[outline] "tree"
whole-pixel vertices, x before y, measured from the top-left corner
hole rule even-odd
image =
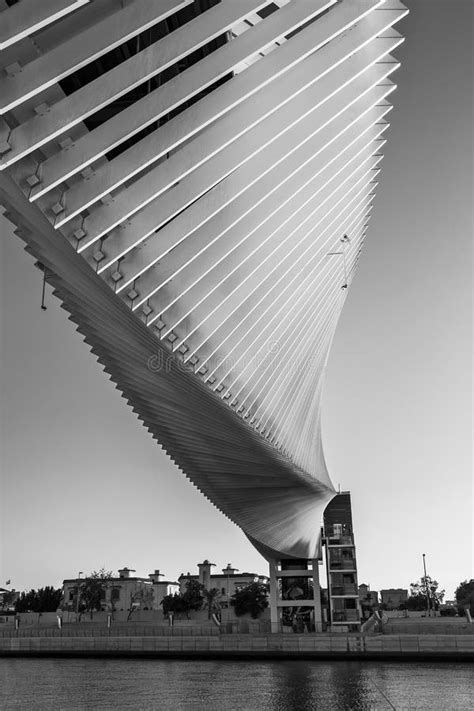
[[[170,612],[177,614],[183,611],[182,595],[177,593],[173,594],[169,594],[164,597],[160,603],[163,609],[163,615],[168,616]]]
[[[112,572],[102,568],[98,571],[94,571],[80,583],[78,593],[79,597],[77,605],[78,609],[90,612],[91,620],[93,616],[93,612],[101,609],[102,603],[105,599],[105,592],[108,584],[112,577]]]
[[[183,610],[189,620],[189,612],[199,610],[202,608],[204,600],[203,595],[203,586],[196,580],[189,580],[186,584],[186,589],[182,596],[183,600]]]
[[[186,588],[184,593],[177,593],[173,595],[166,595],[160,603],[163,608],[163,613],[165,616],[172,612],[176,614],[184,613],[188,620],[190,611],[196,611],[202,608],[204,602],[203,591],[203,587],[197,580],[189,580],[186,584]]]
[[[204,599],[208,612],[208,619],[211,619],[212,613],[220,611],[220,605],[218,599],[220,596],[220,592],[217,588],[213,588],[209,590],[204,589],[203,592]]]
[[[363,618],[369,618],[378,607],[378,602],[377,597],[373,592],[367,591],[366,595],[362,598],[360,602],[362,611]]]
[[[0,595],[0,612],[6,612],[11,611],[15,606],[16,601],[19,595],[13,591],[4,590]]]
[[[268,607],[268,598],[269,586],[261,583],[254,582],[235,592],[231,599],[230,603],[234,608],[236,616],[241,616],[249,612],[254,620],[258,618],[263,611]]]
[[[437,610],[442,603],[445,594],[445,590],[438,591],[439,582],[428,576],[422,576],[420,581],[410,584],[410,595],[405,603],[408,610],[426,610],[427,606],[427,591],[430,601],[430,609]]]
[[[143,584],[131,594],[130,601],[130,606],[127,621],[129,621],[135,609],[139,608],[147,610],[153,608],[153,590],[150,584]]]
[[[15,608],[15,612],[24,612],[29,611],[41,613],[44,612],[55,612],[60,605],[62,600],[62,589],[56,589],[52,586],[47,586],[36,590],[33,589],[28,592],[22,592],[16,601]]]
[[[469,581],[466,580],[460,583],[455,592],[456,601],[458,605],[459,611],[469,608],[471,615],[474,615],[474,578]]]

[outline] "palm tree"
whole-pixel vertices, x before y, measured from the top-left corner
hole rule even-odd
[[[220,596],[220,592],[217,588],[213,588],[209,590],[203,589],[203,595],[205,599],[205,605],[208,611],[208,619],[210,620],[213,612],[218,612],[220,609],[220,605],[218,599]]]

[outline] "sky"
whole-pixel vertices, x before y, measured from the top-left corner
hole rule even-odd
[[[411,14],[396,26],[407,40],[394,54],[403,64],[394,77],[397,84],[374,211],[359,268],[347,298],[329,359],[323,406],[323,439],[329,470],[335,486],[351,491],[359,577],[373,589],[408,586],[423,574],[422,553],[426,554],[427,573],[438,580],[450,599],[460,581],[473,577],[472,382],[472,37],[472,3],[468,0],[407,0]],[[200,494],[159,448],[121,397],[48,289],[46,312],[41,311],[41,277],[6,219],[0,215],[1,249],[1,493],[0,588],[8,579],[17,591],[52,584],[101,567],[114,571],[125,565],[144,576],[158,568],[171,580],[186,571],[197,572],[197,563],[208,557],[220,570],[230,562],[241,571],[266,573],[266,563],[239,530]]]

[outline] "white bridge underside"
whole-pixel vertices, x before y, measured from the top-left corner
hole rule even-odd
[[[266,557],[314,558],[318,552],[322,512],[335,492],[326,469],[321,441],[321,400],[325,366],[340,313],[358,263],[375,194],[397,61],[390,54],[403,40],[392,26],[408,12],[398,0],[194,0],[99,0],[0,1],[0,201],[86,342],[146,427],[196,487],[243,531]]]

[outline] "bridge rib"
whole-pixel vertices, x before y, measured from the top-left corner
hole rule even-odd
[[[217,219],[217,204],[215,194],[220,193],[228,198],[231,183],[236,182],[237,175],[243,174],[240,184],[247,188],[253,181],[252,200],[258,194],[264,197],[268,182],[276,183],[286,178],[275,178],[275,167],[264,157],[275,152],[273,147],[265,149],[266,144],[275,143],[280,146],[283,141],[277,141],[278,135],[270,141],[266,138],[269,134],[270,127],[266,124],[258,130],[253,144],[262,149],[252,156],[247,164],[239,166],[248,151],[247,147],[242,147],[242,154],[235,150],[229,155],[237,154],[235,166],[230,175],[222,180],[197,202],[167,225],[161,228],[159,245],[153,241],[133,254],[133,261],[126,260],[122,266],[122,279],[117,286],[117,292],[121,291],[140,276],[158,260],[162,267],[162,258],[170,250],[182,246],[191,229],[195,233],[202,221],[197,213],[202,213],[207,219],[206,233],[209,234],[210,221]],[[342,93],[331,106],[331,112],[324,105],[319,109],[319,101],[314,111],[307,112],[307,105],[312,105],[313,95],[318,96],[318,92],[314,89],[309,95],[305,94],[300,102],[296,100],[282,110],[278,120],[279,129],[284,140],[290,144],[285,154],[295,153],[292,159],[293,166],[282,167],[277,171],[284,174],[287,170],[287,181],[294,176],[296,168],[301,170],[313,155],[311,147],[298,148],[320,133],[319,144],[324,148],[337,140],[339,135],[350,128],[357,106],[368,107],[364,93],[360,99],[355,92]],[[250,207],[243,200],[239,200],[239,208],[234,210],[227,199],[226,214],[245,215]],[[381,80],[398,66],[389,64],[382,69],[381,64],[376,76]],[[388,82],[377,97],[384,98],[394,87]],[[215,208],[213,217],[204,205],[212,199]],[[300,136],[299,143],[293,139],[293,146],[290,139],[292,133]],[[339,113],[345,110],[345,102],[350,105],[343,116],[339,117]],[[305,121],[301,128],[295,125],[295,121]],[[105,262],[103,267],[99,268],[99,273],[106,271]],[[266,173],[270,168],[272,171],[266,178]],[[239,196],[235,192],[234,200],[238,200]],[[333,111],[335,120],[329,125],[332,118]],[[289,131],[289,138],[282,135]],[[171,237],[167,243],[167,234]]]
[[[121,112],[117,119],[107,122],[107,129],[97,129],[75,142],[73,146],[51,157],[41,165],[41,182],[32,192],[32,199],[38,198],[88,165],[150,122],[155,121],[227,74],[246,57],[256,54],[270,44],[279,40],[283,31],[287,32],[317,13],[328,2],[317,2],[310,6],[306,3],[291,12],[285,22],[278,13],[234,41],[228,43],[200,61],[198,65],[168,81],[158,93],[154,92],[133,110]],[[163,70],[166,66],[157,63],[152,54],[150,58],[144,53],[166,54],[167,50],[176,61],[218,34],[229,30],[232,25],[248,13],[250,6],[257,10],[264,2],[237,2],[218,5],[149,48],[130,60],[149,66]],[[157,153],[157,147],[161,145],[152,134],[111,162],[101,167],[86,181],[72,188],[67,207],[67,215],[75,216],[75,202],[85,207],[117,187],[173,149],[175,145],[164,142],[164,147]],[[121,78],[123,64],[113,70]],[[111,71],[103,76],[103,81],[109,83]]]
[[[288,74],[280,79],[272,75],[272,83],[250,99],[245,91],[247,101],[240,107],[235,107],[227,117],[222,117],[203,134],[166,161],[166,172],[160,165],[150,171],[142,178],[137,178],[129,188],[116,194],[111,203],[98,207],[84,220],[83,227],[87,234],[80,247],[82,251],[123,222],[132,218],[130,228],[120,231],[120,239],[115,234],[117,247],[111,256],[111,261],[119,258],[138,241],[136,223],[139,218],[148,226],[147,218],[150,214],[149,227],[143,229],[142,240],[159,227],[160,222],[153,220],[153,201],[194,168],[200,171],[189,176],[201,185],[203,179],[207,180],[204,190],[210,188],[208,174],[211,166],[223,159],[219,154],[219,149],[233,150],[230,144],[240,137],[242,145],[249,140],[248,132],[310,85],[316,82],[334,67],[339,50],[330,44],[326,52],[320,57],[317,52],[302,65],[287,70]],[[245,72],[214,92],[211,100],[201,107],[201,101],[183,114],[182,121],[187,121],[202,128],[202,123],[196,119],[196,114],[212,112],[211,108],[216,100],[224,91],[234,103],[237,88],[234,83],[246,77],[246,86],[251,79],[247,75],[268,61],[279,58],[280,53],[291,47],[292,43],[288,42]],[[349,57],[366,42],[367,27],[353,29],[342,41],[346,51],[338,64]],[[300,33],[305,42],[298,53],[301,62],[307,53],[318,45],[310,27]],[[386,21],[386,17],[373,32],[383,31]],[[174,216],[169,207],[161,222]],[[199,154],[204,140],[204,147],[209,143],[206,155]],[[128,233],[135,235],[132,242],[126,238]],[[176,212],[185,208],[182,204],[176,207]],[[194,194],[189,197],[190,202],[199,196]],[[133,222],[133,216],[137,211],[139,215]],[[169,150],[169,145],[163,145],[163,150]],[[162,214],[161,208],[157,207],[156,211]],[[252,93],[261,86],[253,87]],[[60,227],[61,219],[55,224]]]
[[[241,234],[242,224],[238,223],[238,227],[239,231],[227,232],[226,236],[228,239],[215,242],[211,253],[204,252],[199,260],[191,264],[188,270],[188,282],[183,282],[184,276],[182,273],[178,276],[173,274],[174,279],[173,290],[174,295],[171,301],[163,301],[163,298],[159,299],[161,289],[156,289],[152,299],[148,296],[147,301],[152,304],[156,313],[162,313],[174,303],[182,300],[183,296],[192,288],[196,294],[196,289],[199,289],[204,278],[209,287],[215,277],[218,279],[222,278],[222,267],[219,263],[232,253],[233,269],[241,265],[249,245],[247,241],[250,234]],[[328,167],[334,169],[334,158],[328,165],[323,163],[319,170],[315,169],[316,161],[312,162],[311,187],[315,192],[310,194],[303,206],[314,198],[318,193],[318,183],[320,191],[324,189],[327,183],[321,184],[323,180],[329,181],[333,179],[332,170],[325,175],[323,174]],[[279,190],[273,202],[278,211],[285,205],[277,202],[280,193],[283,193],[283,203],[289,203],[288,209],[292,218],[300,208],[292,199],[295,193],[291,194],[285,198],[284,190]],[[265,236],[268,231],[268,225],[266,229],[259,231],[259,240],[256,244],[254,250],[263,248],[270,239],[277,239],[274,231],[270,231],[267,236]],[[269,210],[269,205],[267,200],[262,200],[262,211],[266,209],[266,216],[268,220],[273,215]],[[304,183],[301,187],[299,180],[295,179],[292,184],[298,192],[305,187]],[[210,227],[207,223],[203,229],[207,229],[209,240],[213,238],[212,231],[210,234]],[[288,163],[285,161],[282,165],[280,174],[288,170]],[[256,226],[254,222],[251,234],[255,233],[256,229],[263,226],[260,222]],[[278,226],[282,218],[280,214],[273,222]],[[321,156],[324,147],[319,146],[316,156]],[[199,299],[196,295],[190,298],[195,304],[199,303]],[[382,118],[388,109],[379,111],[378,118]],[[162,259],[160,263],[160,267],[166,267],[166,260]],[[256,214],[252,213],[248,221],[255,220]],[[209,264],[208,259],[217,260],[217,263]],[[314,180],[320,175],[320,179],[315,185]],[[152,324],[155,318],[155,316],[148,321]],[[233,272],[224,271],[224,274],[229,275]],[[340,151],[336,157],[339,157],[344,151]],[[287,225],[287,221],[283,220],[283,225]],[[253,192],[253,186],[251,182],[251,192]],[[210,272],[214,268],[214,276]],[[312,156],[311,148],[308,155]],[[243,258],[238,258],[241,252]],[[176,249],[184,243],[182,241]],[[169,280],[161,287],[165,287]],[[192,245],[196,236],[194,234]],[[249,212],[248,204],[247,206],[247,212]],[[135,284],[135,288],[140,285]],[[163,335],[167,335],[166,331]],[[307,178],[306,183],[309,182]]]
[[[0,51],[4,50],[14,44],[88,3],[91,0],[42,0],[38,2],[34,0],[22,0],[22,7],[12,6],[0,12]]]

